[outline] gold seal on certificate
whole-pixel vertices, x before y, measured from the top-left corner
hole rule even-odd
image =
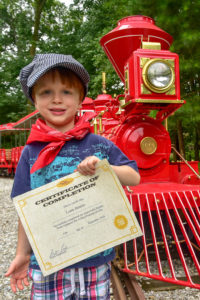
[[[142,235],[142,233],[136,218],[123,189],[118,179],[107,160],[103,160],[98,163],[95,175],[91,176],[84,176],[76,172],[19,196],[14,198],[14,203],[29,240],[42,272],[44,276],[48,275],[103,251],[110,248]]]

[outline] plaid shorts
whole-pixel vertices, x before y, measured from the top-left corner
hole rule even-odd
[[[43,276],[41,270],[29,269],[29,278],[33,281],[31,293],[31,300],[70,300],[84,299],[99,300],[110,300],[110,274],[111,266],[109,262],[105,264],[98,267],[83,268],[83,272],[85,289],[85,295],[80,295],[80,289],[79,270],[75,268],[74,279],[74,291],[72,292],[71,272],[71,268],[66,268],[62,270],[45,277]]]

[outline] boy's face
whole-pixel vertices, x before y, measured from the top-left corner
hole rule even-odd
[[[64,132],[73,128],[74,124],[75,116],[81,104],[79,90],[75,88],[70,86],[67,79],[63,83],[57,71],[55,75],[56,76],[52,76],[51,72],[48,72],[39,79],[34,87],[34,98],[35,106],[38,110],[45,120],[47,125],[64,133]]]

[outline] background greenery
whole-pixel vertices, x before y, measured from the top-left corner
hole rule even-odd
[[[36,53],[52,52],[57,53],[71,54],[77,59],[84,64],[91,77],[91,81],[88,96],[95,99],[102,89],[101,74],[104,70],[107,74],[107,92],[113,95],[123,93],[122,85],[114,70],[100,46],[99,41],[102,36],[117,26],[117,21],[126,16],[142,14],[153,18],[158,26],[173,36],[174,42],[170,50],[179,54],[180,60],[181,96],[188,102],[169,119],[169,129],[172,141],[187,159],[199,160],[200,152],[200,86],[199,82],[200,68],[199,27],[200,0],[81,0],[75,0],[68,8],[58,0],[0,0],[0,28],[1,32],[0,43],[0,124],[16,121],[34,109],[22,94],[18,80],[18,75],[21,68],[28,63]]]

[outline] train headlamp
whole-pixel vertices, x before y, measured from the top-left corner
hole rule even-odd
[[[161,93],[163,93],[167,91],[171,88],[174,83],[175,78],[174,69],[172,65],[166,60],[156,59],[151,59],[144,65],[142,73],[143,80],[146,87],[150,90],[154,92]]]

